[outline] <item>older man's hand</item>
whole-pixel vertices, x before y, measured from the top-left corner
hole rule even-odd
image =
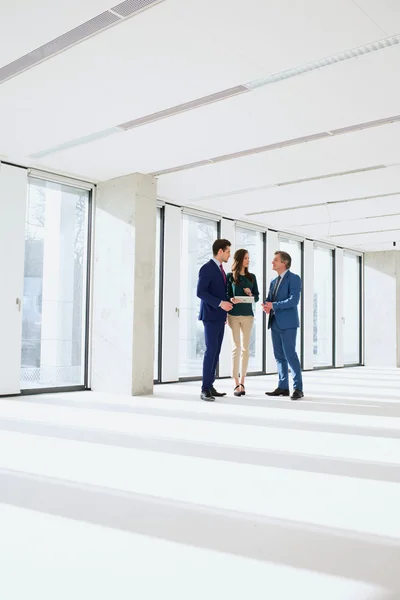
[[[270,313],[271,309],[270,305],[272,304],[268,302],[266,302],[262,304],[262,308],[265,313],[268,314]]]

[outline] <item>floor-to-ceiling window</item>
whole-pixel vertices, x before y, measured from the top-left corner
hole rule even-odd
[[[249,373],[258,373],[264,371],[264,339],[265,333],[264,314],[261,308],[261,304],[264,300],[263,296],[264,280],[264,255],[265,233],[237,226],[235,234],[235,250],[243,248],[249,251],[250,261],[249,271],[256,275],[260,296],[259,303],[254,304],[254,310],[255,316],[250,345],[250,356],[248,370]]]
[[[313,306],[313,367],[326,367],[333,366],[333,325],[334,305],[333,301],[334,289],[333,283],[334,269],[334,251],[326,247],[314,245],[314,283]]]
[[[279,250],[286,252],[291,256],[292,262],[290,270],[302,278],[303,276],[303,249],[302,242],[298,240],[279,235]],[[302,345],[301,341],[302,337],[302,295],[300,301],[298,308],[300,322],[300,326],[296,340],[296,349],[301,362],[302,362]]]
[[[89,191],[54,182],[29,178],[25,236],[24,293],[22,315],[22,350],[21,389],[29,389],[80,386],[85,384],[86,351],[88,248]]]
[[[203,325],[198,319],[200,301],[197,297],[196,291],[199,268],[212,257],[212,245],[217,237],[218,229],[218,222],[213,220],[200,217],[190,214],[182,213],[182,229],[181,262],[176,268],[180,270],[180,280],[179,333],[180,340],[179,373],[179,378],[192,377],[200,377],[202,373],[202,364],[205,348]],[[173,285],[172,281],[168,284]]]
[[[361,257],[355,254],[346,251],[344,252],[343,273],[343,292],[344,296],[343,327],[343,356],[345,365],[360,364],[361,360]]]
[[[160,294],[162,287],[162,256],[163,250],[162,246],[163,236],[163,209],[157,207],[156,224],[156,238],[155,261],[155,290],[154,313],[154,380],[159,382],[161,377],[160,368],[160,345],[161,337],[160,330],[161,322],[160,318],[161,302]]]

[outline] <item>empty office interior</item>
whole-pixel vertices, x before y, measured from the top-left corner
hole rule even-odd
[[[400,136],[400,5],[394,0],[195,0],[127,0],[113,7],[104,0],[36,0],[0,5],[0,514],[0,597],[9,600],[172,598],[176,600],[219,599],[396,600],[400,598],[398,508],[400,497]],[[205,342],[196,289],[199,270],[212,256],[212,244],[218,237],[230,240],[232,253],[224,271],[230,272],[236,249],[247,249],[260,292],[251,334],[246,396],[234,397],[231,330],[226,327],[214,386],[224,395],[211,403],[200,400]],[[298,401],[265,395],[277,387],[277,369],[267,316],[261,307],[275,274],[271,261],[278,250],[291,254],[291,270],[302,280],[296,348],[304,376],[304,397]]]

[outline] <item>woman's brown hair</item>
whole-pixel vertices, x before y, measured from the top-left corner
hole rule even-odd
[[[233,277],[236,284],[239,284],[239,277],[243,267],[243,262],[245,257],[249,250],[244,249],[240,249],[235,252],[234,257],[232,268]],[[246,266],[244,274],[250,281],[253,281],[253,276],[249,272]]]

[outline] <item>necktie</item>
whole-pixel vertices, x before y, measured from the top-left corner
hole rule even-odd
[[[272,296],[272,302],[275,301],[275,300],[277,293],[279,285],[281,280],[281,276],[278,276],[276,284],[275,284]]]
[[[271,302],[274,302],[276,297],[279,285],[281,280],[281,276],[278,276],[276,283],[273,290],[272,295]],[[274,316],[274,312],[273,309],[272,309],[269,314],[268,319],[268,327],[271,327],[272,321],[272,317]]]
[[[226,275],[224,270],[222,264],[220,264],[220,268],[224,281],[225,285],[226,283]]]

